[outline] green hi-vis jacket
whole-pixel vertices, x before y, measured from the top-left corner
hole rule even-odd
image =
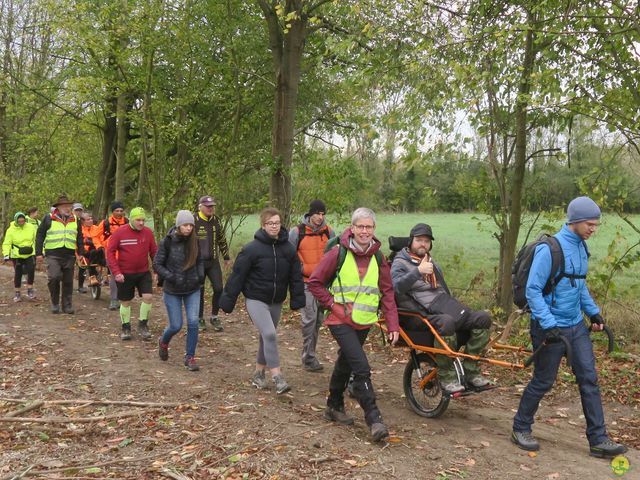
[[[2,252],[4,257],[9,257],[13,259],[26,258],[35,255],[35,245],[36,229],[35,225],[25,221],[24,225],[19,225],[17,221],[18,217],[22,216],[26,218],[26,216],[20,212],[17,212],[5,235],[2,246]],[[21,246],[24,250],[28,250],[28,247],[31,247],[31,253],[25,254],[20,254],[19,250]]]

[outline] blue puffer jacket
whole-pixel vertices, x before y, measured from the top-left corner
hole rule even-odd
[[[526,296],[534,319],[538,320],[543,329],[560,328],[573,326],[584,320],[582,311],[589,317],[600,312],[589,292],[585,279],[576,279],[562,278],[552,293],[543,296],[543,290],[551,271],[551,253],[549,247],[543,244],[537,247],[532,263],[526,287]],[[563,251],[565,262],[565,274],[586,275],[588,271],[588,255],[586,243],[565,225],[555,236],[559,241]]]

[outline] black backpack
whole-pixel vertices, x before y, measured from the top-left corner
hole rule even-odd
[[[534,255],[537,247],[542,244],[548,245],[551,253],[552,261],[550,276],[543,290],[543,295],[547,295],[552,292],[560,280],[565,276],[569,276],[573,278],[584,278],[587,276],[571,275],[566,275],[564,271],[564,255],[559,242],[556,238],[547,234],[543,234],[537,239],[524,246],[517,255],[512,267],[512,288],[514,304],[521,309],[528,310],[528,303],[525,291]]]

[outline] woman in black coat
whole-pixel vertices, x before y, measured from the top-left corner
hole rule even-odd
[[[169,343],[172,337],[181,330],[183,323],[182,305],[184,305],[187,321],[186,353],[184,361],[185,367],[191,371],[198,371],[199,367],[195,360],[195,354],[198,338],[198,318],[200,299],[200,288],[204,281],[204,270],[202,261],[198,257],[198,245],[196,236],[194,232],[194,218],[192,213],[186,210],[179,210],[176,219],[176,226],[172,228],[161,242],[157,253],[154,259],[154,269],[162,280],[163,285],[163,298],[168,314],[168,325],[159,341],[159,356],[161,360],[166,361],[169,355],[168,350]]]
[[[260,215],[261,228],[254,234],[254,240],[243,247],[235,262],[233,271],[225,286],[220,302],[220,307],[227,313],[231,313],[235,306],[238,295],[242,292],[245,298],[247,312],[260,334],[259,346],[256,363],[256,369],[252,378],[252,384],[258,388],[263,389],[268,387],[264,368],[270,368],[277,394],[288,392],[290,388],[281,372],[278,351],[276,330],[281,314],[282,305],[289,289],[291,310],[296,310],[305,307],[305,298],[301,267],[296,250],[288,240],[288,233],[281,223],[281,215],[276,208],[265,208]]]

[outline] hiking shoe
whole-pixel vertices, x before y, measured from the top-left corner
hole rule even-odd
[[[71,307],[64,307],[63,309],[63,313],[71,315],[75,314],[75,310]]]
[[[611,439],[607,438],[606,440],[596,445],[590,447],[590,455],[599,458],[614,458],[615,456],[623,454],[627,452],[628,448],[624,445],[613,442]]]
[[[441,385],[442,390],[449,394],[451,394],[461,392],[465,390],[464,386],[460,384],[458,380],[454,380],[454,381],[443,383]]]
[[[200,368],[198,364],[196,362],[195,357],[191,356],[185,356],[184,364],[188,371],[198,371]]]
[[[22,300],[20,292],[16,292],[14,296],[13,300],[15,303],[23,301]]]
[[[140,336],[141,336],[143,340],[150,340],[152,335],[151,334],[148,328],[148,320],[142,320],[138,322],[138,332]]]
[[[28,288],[27,291],[27,297],[31,300],[32,300],[36,298],[35,293],[33,288]]]
[[[123,323],[122,326],[121,336],[121,340],[126,341],[131,340],[132,336],[131,335],[131,327],[130,323]]]
[[[83,294],[88,292],[88,289],[85,287],[81,287],[77,289],[78,293],[79,293]]]
[[[318,372],[323,371],[324,368],[322,364],[316,359],[314,359],[311,363],[307,364],[305,363],[304,362],[303,367],[306,371],[313,372]]]
[[[468,384],[474,388],[483,388],[489,385],[490,381],[485,377],[479,374],[468,379]]]
[[[354,422],[354,418],[344,412],[344,407],[340,408],[334,408],[327,406],[324,412],[324,417],[326,420],[333,421],[340,424],[345,425],[352,425]]]
[[[252,385],[259,389],[268,389],[269,385],[266,379],[265,372],[264,370],[256,370],[253,375],[251,381]]]
[[[169,357],[168,344],[163,343],[161,337],[158,342],[158,350],[159,358],[163,361],[167,361]]]
[[[118,301],[119,300],[111,300],[109,305],[108,308],[109,310],[114,311],[119,309],[120,305]]]
[[[199,318],[198,324],[199,328],[200,331],[204,331],[207,330],[207,326],[204,318]]]
[[[51,313],[55,314],[59,314],[61,311],[60,306],[58,305],[51,305]]]
[[[214,331],[219,332],[223,331],[225,329],[224,328],[220,319],[219,319],[217,315],[212,315],[209,319],[209,321],[212,326]]]
[[[273,376],[273,382],[275,383],[276,391],[277,394],[283,394],[289,391],[290,391],[291,388],[284,378],[285,377],[281,374]]]
[[[370,431],[374,442],[378,442],[390,436],[387,427],[381,422],[375,422],[370,427]]]
[[[520,448],[527,451],[538,451],[540,447],[538,442],[532,434],[531,432],[512,431],[511,441],[515,444]]]

